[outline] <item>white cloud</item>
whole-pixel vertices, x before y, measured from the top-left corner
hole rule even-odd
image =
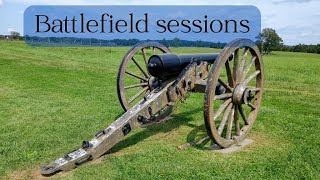
[[[291,3],[307,3],[313,1],[311,0],[273,0],[272,3],[276,4]]]
[[[0,6],[3,4],[3,0],[0,0]]]
[[[8,31],[9,33],[13,31],[17,31],[13,28],[8,28]]]

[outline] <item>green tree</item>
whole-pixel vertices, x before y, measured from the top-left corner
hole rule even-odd
[[[20,33],[15,31],[12,31],[10,32],[12,39],[19,39],[20,35]]]
[[[270,28],[266,28],[262,30],[261,37],[261,44],[263,52],[267,53],[268,54],[273,50],[279,50],[283,46],[283,42],[282,38],[278,35],[274,29]]]
[[[179,47],[181,42],[180,43],[180,39],[178,38],[174,38],[172,41],[171,46],[174,47]]]

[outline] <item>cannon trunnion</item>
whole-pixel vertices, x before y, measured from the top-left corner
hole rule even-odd
[[[147,42],[141,43],[131,48],[124,57],[120,66],[117,78],[117,91],[120,103],[126,112],[109,126],[102,130],[98,131],[91,140],[83,142],[80,148],[68,153],[46,165],[41,167],[41,174],[46,175],[51,175],[61,171],[70,170],[85,162],[99,158],[126,136],[137,128],[155,124],[165,119],[171,114],[174,106],[180,101],[184,101],[188,96],[189,92],[200,92],[204,93],[204,123],[208,137],[201,138],[209,140],[223,148],[226,148],[238,143],[247,137],[256,119],[261,104],[262,98],[264,77],[263,64],[259,49],[253,41],[246,39],[236,39],[228,44],[220,53],[198,54],[174,54],[166,47],[156,42]]]

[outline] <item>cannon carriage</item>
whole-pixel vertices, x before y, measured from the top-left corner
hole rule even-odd
[[[204,123],[207,131],[208,137],[214,143],[223,148],[227,148],[244,140],[250,131],[256,119],[262,99],[264,74],[262,60],[259,50],[255,43],[247,39],[236,39],[228,44],[220,53],[184,54],[174,54],[166,47],[156,42],[143,42],[131,48],[124,57],[120,66],[117,78],[117,91],[120,103],[125,111],[125,113],[105,129],[101,130],[89,141],[83,141],[81,147],[55,160],[47,165],[41,167],[41,174],[46,175],[50,175],[63,170],[70,170],[83,163],[98,158],[104,154],[122,139],[137,128],[160,122],[171,114],[172,110],[176,103],[187,98],[190,92],[197,92],[204,93]]]

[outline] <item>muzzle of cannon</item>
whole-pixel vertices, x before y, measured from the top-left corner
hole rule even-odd
[[[40,170],[42,175],[51,175],[61,171],[70,170],[85,162],[99,158],[135,129],[147,126],[161,122],[172,113],[172,109],[178,102],[186,100],[190,92],[204,93],[204,125],[208,136],[201,139],[208,139],[222,148],[227,148],[240,142],[246,138],[256,120],[262,99],[264,75],[262,59],[258,48],[253,41],[246,39],[237,39],[228,43],[220,53],[198,54],[174,54],[166,47],[156,42],[147,42],[141,43],[131,48],[124,57],[120,66],[117,78],[117,92],[120,103],[126,112],[109,126],[97,132],[93,139],[83,141],[81,147],[59,158],[44,166]]]

